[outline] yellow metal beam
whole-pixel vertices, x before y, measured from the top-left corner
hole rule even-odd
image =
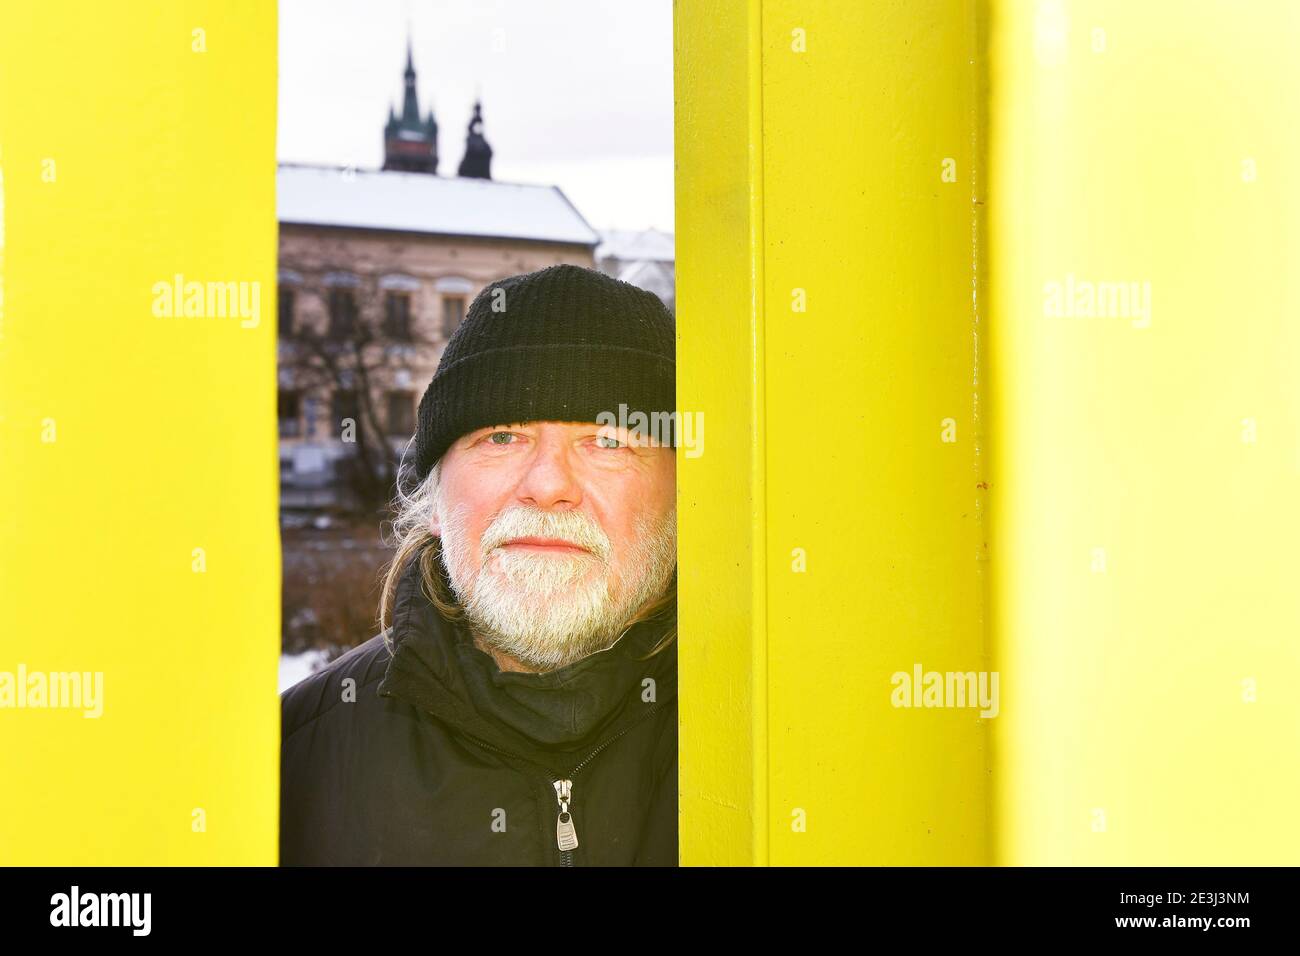
[[[1294,275],[1300,258],[1300,123],[1300,6],[1288,3],[1002,2],[993,9],[991,192],[994,404],[994,631],[1006,698],[997,729],[997,860],[1011,864],[1293,864],[1300,855],[1300,694],[1300,626],[1296,550],[1300,535],[1300,310]]]
[[[988,671],[984,647],[976,244],[981,182],[977,16],[974,3],[809,4],[774,2],[742,4],[680,3],[676,7],[679,406],[706,419],[704,454],[681,459],[682,862],[689,864],[979,863],[988,858],[986,721],[972,708],[896,707],[894,674]]]
[[[763,360],[762,193],[759,4],[720,1],[676,4],[674,21],[677,194],[678,409],[688,416],[700,416],[704,424],[702,454],[679,449],[679,578],[681,697],[680,807],[682,863],[766,863],[767,833],[765,570],[766,566],[761,366]]]
[[[279,594],[275,338],[276,225],[274,201],[276,5],[246,0],[123,7],[83,1],[6,5],[0,39],[0,386],[0,682],[24,672],[25,700],[0,711],[0,863],[25,865],[275,864],[277,834]]]

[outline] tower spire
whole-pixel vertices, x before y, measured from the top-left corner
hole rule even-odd
[[[408,33],[407,58],[404,74],[405,85],[403,111],[402,119],[404,123],[415,122],[419,121],[418,97],[416,87],[416,72],[413,65],[413,55],[411,39]]]
[[[484,127],[481,111],[481,101],[476,98],[472,117],[468,125],[465,153],[458,170],[459,177],[490,179],[490,168],[493,152],[484,135]]]
[[[435,174],[437,170],[437,125],[432,108],[423,120],[420,115],[413,55],[413,46],[411,32],[408,25],[407,56],[404,72],[404,90],[402,111],[399,119],[391,109],[384,133],[385,149],[384,169]]]

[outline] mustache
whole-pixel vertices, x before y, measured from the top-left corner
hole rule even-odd
[[[516,538],[531,537],[561,539],[589,551],[603,562],[607,561],[611,548],[610,540],[597,521],[582,512],[574,511],[552,512],[519,505],[500,513],[484,531],[481,540],[482,553],[485,557],[497,548]]]

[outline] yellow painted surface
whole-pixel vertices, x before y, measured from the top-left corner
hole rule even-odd
[[[857,4],[769,2],[676,4],[679,407],[706,417],[705,454],[679,458],[682,700],[682,862],[688,864],[976,864],[988,859],[986,725],[975,710],[894,707],[895,672],[986,670],[978,361],[976,225],[980,199],[978,34],[974,3]]]
[[[704,454],[679,453],[683,864],[1290,863],[1300,850],[1300,717],[1296,541],[1300,539],[1300,306],[1292,276],[1300,239],[1297,11],[1290,3],[1228,4],[992,3],[987,47],[976,1],[854,4],[680,2],[676,5],[679,409],[705,415]],[[21,783],[0,788],[0,864],[274,863],[276,855],[279,622],[274,330],[274,4],[155,4],[130,17],[86,2],[14,6],[0,35],[0,293],[0,670],[102,672],[103,716],[39,707],[0,709],[0,778]],[[892,674],[997,669],[1001,712],[894,707]],[[260,283],[260,320],[155,316],[155,285],[184,281]],[[1086,284],[1126,283],[1138,293],[1124,314],[1086,315]],[[983,66],[990,71],[986,165]]]
[[[1014,864],[1294,864],[1300,856],[1300,596],[1296,562],[1300,528],[1300,304],[1295,290],[1300,247],[1300,7],[1290,2],[1002,2],[993,7],[991,63],[992,467],[993,629],[1005,700],[996,724],[997,861]],[[1087,283],[1137,283],[1138,298],[1088,314]]]
[[[677,258],[678,410],[704,419],[703,453],[690,458],[678,450],[679,556],[679,763],[681,863],[761,863],[767,859],[766,644],[764,633],[764,535],[761,391],[755,366],[761,359],[761,159],[750,147],[760,127],[758,5],[726,1],[679,3],[674,5]]]
[[[0,359],[0,670],[102,672],[102,716],[87,719],[79,709],[0,708],[0,864],[273,864],[276,860],[278,743],[279,563],[277,512],[274,165],[276,4],[214,1],[116,6],[86,1],[6,5],[0,40],[0,171],[4,178]],[[154,285],[182,281],[260,283],[259,317],[157,317]],[[206,571],[195,572],[195,549],[201,549]]]

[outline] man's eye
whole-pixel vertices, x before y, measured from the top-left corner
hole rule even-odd
[[[487,438],[490,443],[501,445],[511,443],[509,440],[515,437],[511,432],[497,431],[489,434]],[[496,440],[500,438],[506,440]]]
[[[597,436],[597,443],[599,447],[606,448],[616,448],[623,447],[623,443],[616,438],[608,436]]]

